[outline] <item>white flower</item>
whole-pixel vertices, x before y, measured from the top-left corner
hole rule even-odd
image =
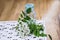
[[[27,23],[22,22],[22,25],[19,24],[19,31],[20,29],[19,33],[20,37],[24,38],[26,36],[30,33],[29,27],[28,27]],[[22,31],[23,31],[23,32],[22,33]]]

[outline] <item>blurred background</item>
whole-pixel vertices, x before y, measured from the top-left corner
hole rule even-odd
[[[36,15],[36,19],[41,19],[44,14],[47,14],[44,12],[48,12],[47,11],[53,2],[55,0],[0,0],[0,21],[4,20],[2,21],[9,20],[17,20],[19,15],[22,10],[25,10],[25,5],[28,3],[33,3],[34,5],[35,10],[37,17]]]

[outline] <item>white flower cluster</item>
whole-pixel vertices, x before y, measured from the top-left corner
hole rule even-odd
[[[30,32],[29,28],[27,24],[28,23],[25,23],[21,21],[18,21],[22,23],[20,25],[18,22],[18,30],[17,30],[19,34],[19,35],[21,38],[25,38]]]

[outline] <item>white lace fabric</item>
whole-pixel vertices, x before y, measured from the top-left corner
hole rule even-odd
[[[29,36],[24,39],[20,38],[20,37],[17,33],[15,29],[11,29],[14,28],[17,24],[19,22],[15,21],[0,21],[0,40],[47,40],[47,38],[45,37],[33,37],[33,35]]]

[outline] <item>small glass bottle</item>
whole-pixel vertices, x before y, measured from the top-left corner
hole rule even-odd
[[[31,18],[36,19],[36,13],[34,9],[34,4],[30,3],[29,3],[25,5],[25,10],[28,10],[26,9],[31,8],[32,11],[31,12],[29,15]]]

